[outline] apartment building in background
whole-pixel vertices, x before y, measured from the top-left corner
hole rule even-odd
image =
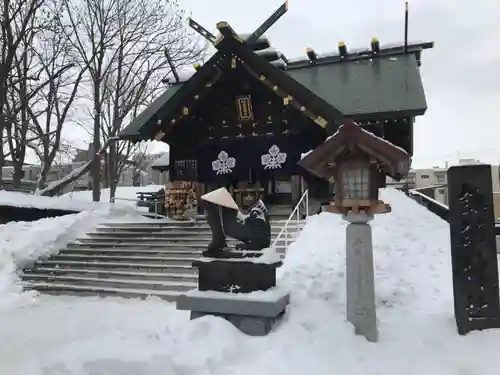
[[[146,154],[140,161],[140,168],[136,168],[132,163],[126,165],[118,181],[118,186],[144,186],[152,184],[165,184],[168,180],[168,172],[161,172],[151,169],[151,165],[161,159],[162,163],[168,160],[168,151],[154,154]],[[47,176],[46,185],[59,180],[66,176],[74,170],[80,167],[89,160],[91,153],[90,147],[88,150],[79,150],[71,163],[58,164],[53,166],[50,170]],[[21,185],[21,190],[26,191],[34,191],[36,188],[36,184],[41,169],[40,165],[25,165],[23,169],[25,173]],[[90,190],[91,186],[91,177],[87,172],[67,188],[65,192],[72,191]],[[11,190],[13,166],[6,166],[2,168],[3,184],[5,189]]]
[[[419,189],[425,194],[445,205],[448,205],[447,171],[449,166],[445,164],[445,167],[436,167],[425,169],[412,169],[406,179],[396,182],[388,178],[387,185],[401,188],[406,187],[409,189]],[[500,167],[497,165],[491,165],[492,184],[495,218],[500,218]],[[460,159],[458,165],[483,164],[475,159]]]

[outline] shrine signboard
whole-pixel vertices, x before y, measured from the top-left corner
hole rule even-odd
[[[490,328],[500,328],[499,282],[493,209],[491,165],[471,165],[451,167],[448,172],[449,206],[449,214],[455,314],[459,334],[465,334],[473,330],[480,330]]]

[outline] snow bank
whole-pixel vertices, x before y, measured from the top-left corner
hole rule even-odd
[[[139,192],[156,192],[163,188],[163,185],[148,185],[138,187],[130,186],[118,187],[115,193],[116,203],[117,204],[131,205],[136,206],[137,194]],[[65,198],[74,199],[78,201],[92,201],[92,190],[86,191],[77,191],[68,193],[62,196]],[[109,202],[110,196],[110,189],[101,189],[101,202]]]
[[[8,205],[18,207],[32,207],[42,209],[55,209],[73,211],[79,211],[90,210],[109,207],[110,189],[101,189],[101,202],[92,202],[92,190],[75,192],[71,192],[58,197],[53,197],[37,196],[25,193],[0,190],[0,205]],[[135,206],[137,198],[136,192],[155,192],[163,188],[163,185],[150,185],[141,187],[118,187],[116,193],[116,203],[113,205],[122,206]]]
[[[75,375],[79,374],[112,375],[144,374],[195,375],[305,374],[324,375],[376,375],[469,374],[496,375],[500,366],[500,330],[477,332],[461,337],[456,332],[453,309],[448,227],[446,223],[399,192],[387,189],[381,196],[393,206],[393,213],[378,216],[372,221],[375,252],[377,307],[381,342],[373,344],[354,334],[352,326],[345,321],[345,225],[338,216],[326,213],[309,218],[306,227],[289,251],[280,275],[280,285],[293,291],[289,312],[268,337],[247,337],[221,318],[206,317],[189,322],[189,313],[175,311],[173,305],[153,299],[144,301],[109,298],[102,300],[96,298],[26,297],[0,309],[0,354],[1,372],[11,375]]]
[[[47,218],[31,222],[12,222],[0,226],[0,305],[3,298],[8,295],[12,297],[22,290],[14,284],[17,279],[16,271],[27,266],[39,258],[48,256],[62,248],[69,242],[94,229],[98,224],[108,221],[139,221],[143,218],[133,210],[126,207],[116,207],[108,205],[99,209],[53,218]]]
[[[37,196],[25,193],[0,190],[0,205],[4,205],[18,207],[45,209],[52,209],[74,211],[80,211],[98,208],[108,204],[106,201],[102,202],[95,202],[77,199],[73,200],[63,196],[61,197],[51,197]]]

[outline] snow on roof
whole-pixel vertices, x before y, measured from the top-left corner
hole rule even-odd
[[[50,183],[43,189],[34,193],[37,195],[42,195],[46,192],[57,190],[61,191],[64,187],[70,184],[72,179],[81,174],[85,173],[85,170],[90,168],[93,161],[92,160],[85,162],[77,168],[73,170],[65,176],[58,180],[54,181]]]
[[[169,166],[170,158],[169,152],[164,152],[161,157],[154,161],[151,165],[151,167],[162,167]]]
[[[339,215],[325,213],[308,218],[305,228],[288,250],[284,264],[279,270],[278,286],[291,289],[291,301],[285,316],[267,337],[250,337],[243,334],[225,320],[211,316],[190,320],[187,312],[175,310],[175,305],[153,298],[142,300],[113,298],[46,297],[25,293],[12,300],[0,299],[0,337],[10,345],[0,346],[1,370],[7,374],[22,373],[57,373],[59,369],[77,372],[81,369],[108,374],[138,373],[142,374],[179,373],[191,374],[248,375],[259,373],[279,375],[303,375],[361,374],[372,375],[471,374],[494,375],[498,373],[498,354],[500,350],[500,330],[490,330],[459,336],[454,322],[449,230],[448,224],[403,194],[392,189],[382,189],[381,198],[392,206],[393,212],[376,216],[371,223],[373,234],[377,312],[379,320],[380,342],[374,344],[355,334],[352,325],[345,321],[345,223]]]
[[[281,53],[275,48],[273,47],[270,47],[260,50],[254,52],[258,55],[264,56],[265,55],[277,54]]]
[[[346,43],[349,55],[353,55],[362,52],[371,50],[370,44],[370,40],[365,46],[360,46],[352,47]],[[380,48],[381,50],[393,48],[400,47],[404,46],[404,42],[380,42]],[[338,50],[333,50],[323,52],[319,52],[315,50],[319,58],[338,56],[339,54]],[[303,61],[307,56],[297,56],[289,59],[290,63],[294,63],[296,62]],[[413,45],[417,44],[426,43],[421,40],[416,40],[414,41],[409,41],[407,45]]]
[[[179,80],[180,82],[184,82],[189,80],[196,72],[196,70],[189,70],[191,71],[186,71],[178,72]],[[174,83],[175,83],[173,79],[171,82]]]

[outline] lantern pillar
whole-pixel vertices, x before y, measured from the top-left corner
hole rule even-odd
[[[375,300],[374,263],[373,258],[372,231],[369,222],[373,219],[373,215],[360,211],[356,213],[350,211],[342,218],[349,222],[346,229],[346,309],[347,319],[355,328],[355,334],[362,335],[370,342],[378,342],[378,335]]]

